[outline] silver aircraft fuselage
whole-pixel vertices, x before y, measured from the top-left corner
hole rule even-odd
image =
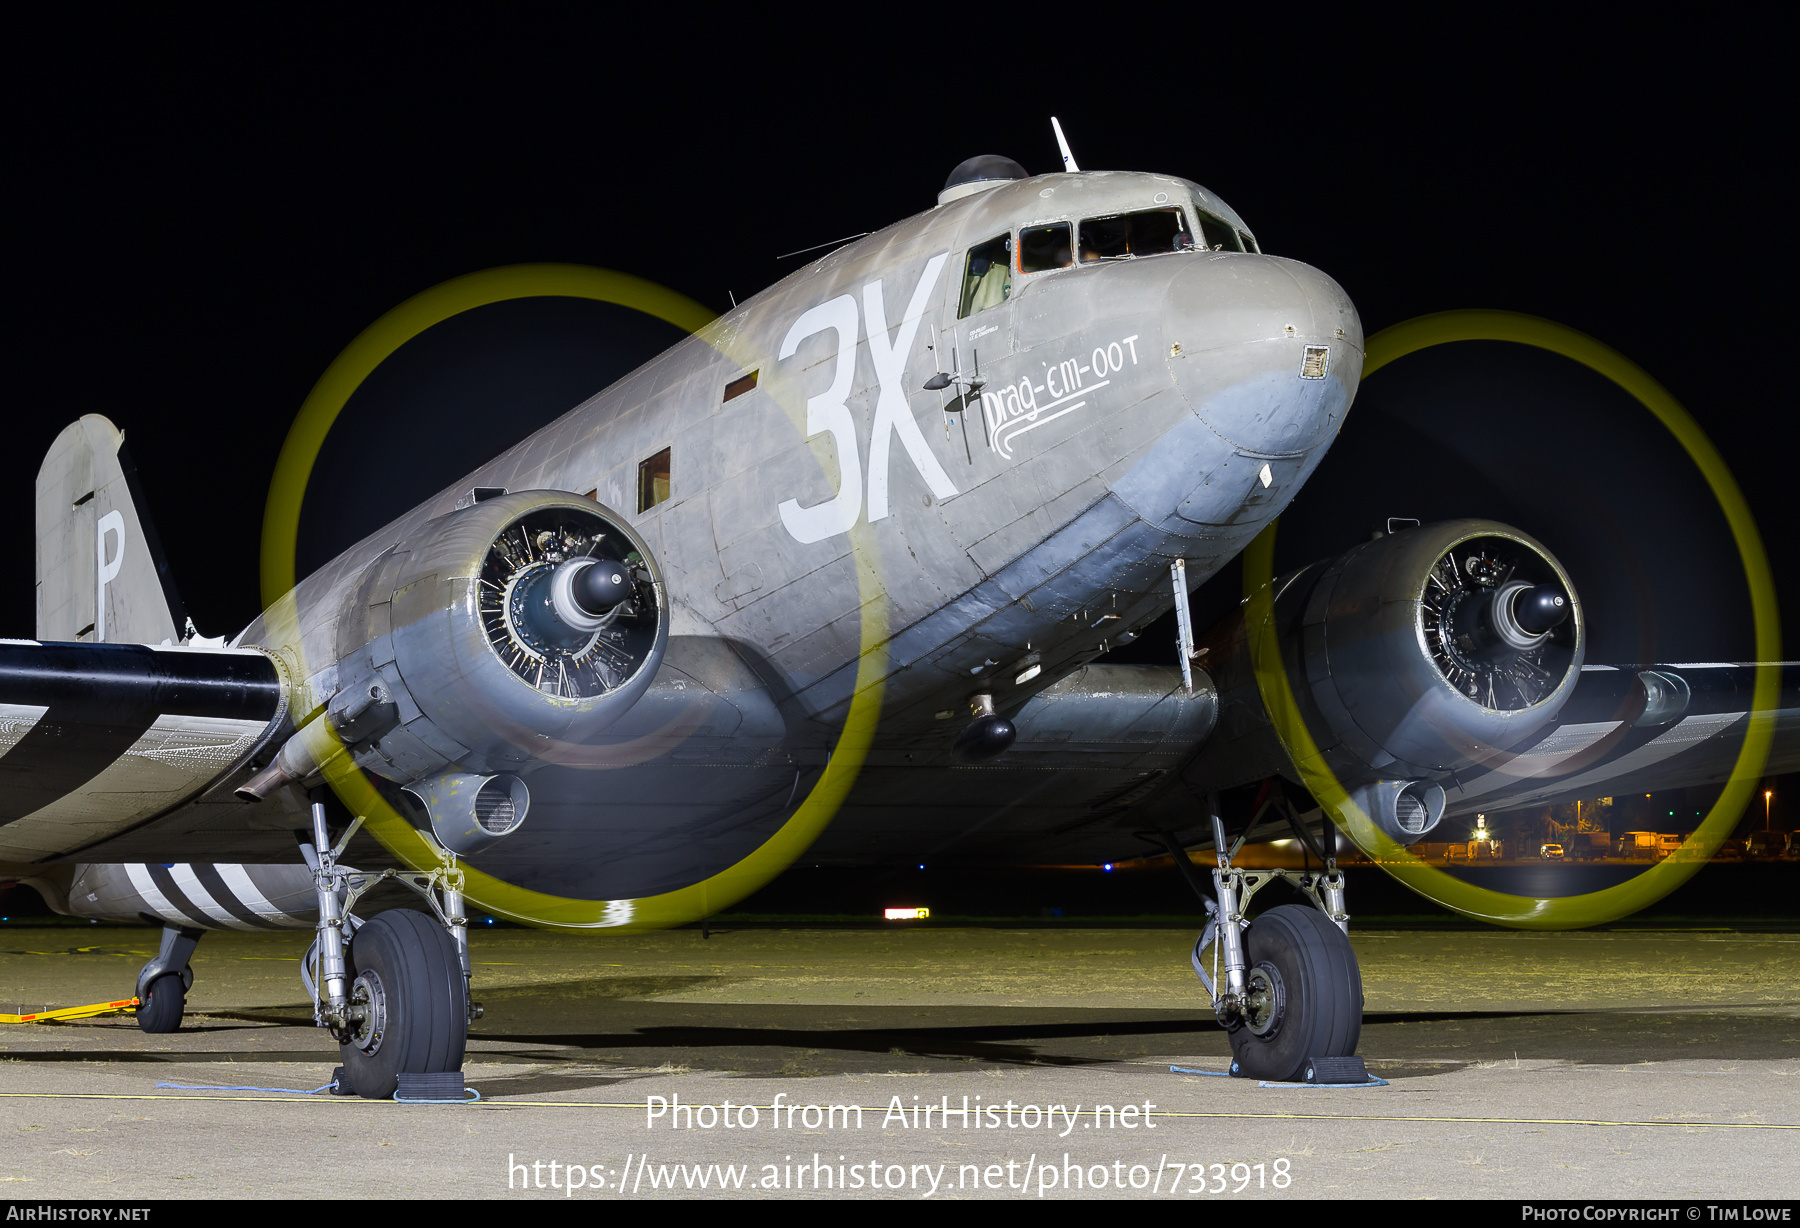
[[[875,753],[942,773],[943,788],[955,788],[947,748],[977,692],[1029,727],[1035,710],[1071,695],[1046,691],[1171,607],[1170,563],[1184,558],[1190,586],[1204,582],[1284,508],[1319,463],[1344,421],[1361,374],[1363,337],[1355,308],[1331,278],[1299,262],[1249,251],[1180,250],[1027,273],[1014,266],[1003,298],[963,314],[970,248],[1032,227],[1173,206],[1249,232],[1224,203],[1189,181],[1149,173],[1053,174],[1003,183],[921,213],[826,255],[738,307],[305,578],[292,596],[298,633],[271,610],[237,639],[279,652],[302,688],[296,711],[328,699],[355,630],[342,621],[346,602],[371,564],[482,489],[588,493],[632,524],[660,563],[670,610],[668,653],[651,689],[581,765],[530,764],[531,821],[474,862],[509,883],[566,898],[627,899],[676,890],[735,864],[782,826],[813,785],[843,726],[869,648],[882,683]],[[1192,699],[1157,680],[1145,704],[1167,701],[1162,737],[1191,749],[1214,719],[1205,676]],[[640,466],[667,448],[668,497],[640,511]],[[938,392],[923,388],[940,371],[960,381]]]

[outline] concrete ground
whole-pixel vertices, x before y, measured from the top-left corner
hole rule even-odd
[[[465,1081],[484,1096],[475,1106],[411,1106],[282,1093],[158,1089],[158,1082],[308,1089],[328,1081],[337,1050],[311,1022],[295,970],[309,935],[213,934],[201,942],[183,1031],[148,1037],[128,1018],[0,1028],[0,1195],[19,1199],[320,1196],[647,1198],[798,1195],[931,1198],[1249,1197],[1404,1197],[1780,1199],[1800,1194],[1800,934],[1719,932],[1356,932],[1368,1004],[1360,1052],[1388,1086],[1349,1090],[1260,1087],[1248,1081],[1170,1073],[1171,1065],[1223,1071],[1229,1049],[1186,965],[1191,935],[1169,929],[740,930],[574,938],[504,928],[475,934],[476,997],[487,1009],[470,1042]],[[156,935],[148,929],[13,926],[0,927],[0,1012],[126,997]]]

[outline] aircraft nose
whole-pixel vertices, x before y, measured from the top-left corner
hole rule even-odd
[[[1176,386],[1195,414],[1227,441],[1243,451],[1274,456],[1305,452],[1330,439],[1340,426],[1359,381],[1363,357],[1363,337],[1359,318],[1347,295],[1330,277],[1300,262],[1250,254],[1221,255],[1194,261],[1169,284],[1163,306],[1169,368]]]

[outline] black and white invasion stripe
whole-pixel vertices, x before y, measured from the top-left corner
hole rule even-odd
[[[151,919],[165,925],[189,928],[254,930],[311,929],[317,921],[316,899],[311,872],[303,865],[256,865],[192,863],[79,864],[70,890],[68,906],[73,915],[110,920]]]

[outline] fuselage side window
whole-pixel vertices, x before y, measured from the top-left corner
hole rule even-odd
[[[1011,236],[1004,234],[971,248],[968,253],[959,307],[958,318],[963,318],[1004,301],[1010,295],[1011,255]]]
[[[754,389],[758,383],[759,369],[755,369],[727,383],[723,391],[722,402],[727,402]]]
[[[669,499],[671,490],[671,450],[666,448],[639,464],[637,509],[640,514]]]
[[[1186,250],[1194,245],[1180,208],[1164,208],[1083,220],[1080,225],[1080,257],[1083,263],[1137,256],[1144,256]]]
[[[1203,213],[1200,215],[1200,225],[1205,245],[1208,250],[1219,251],[1242,252],[1245,248],[1236,230],[1221,220]]]
[[[1071,224],[1066,221],[1022,229],[1019,238],[1018,271],[1022,274],[1065,268],[1073,264]]]

